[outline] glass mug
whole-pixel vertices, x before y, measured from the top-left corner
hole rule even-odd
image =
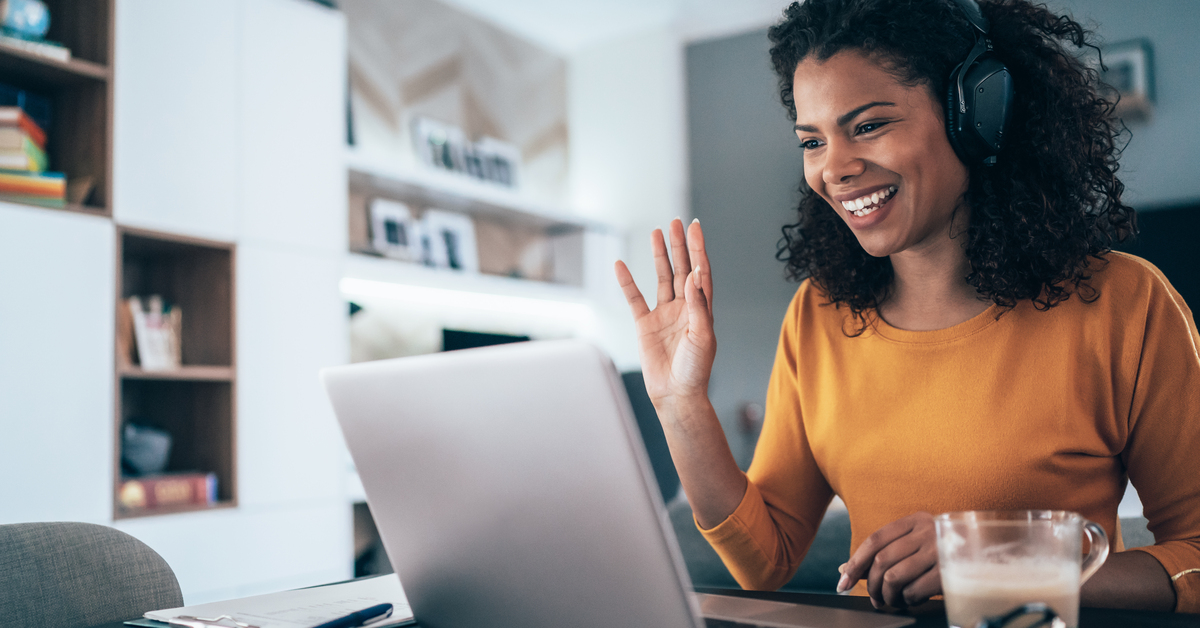
[[[1080,586],[1103,564],[1109,553],[1108,538],[1101,527],[1075,513],[1063,511],[1032,510],[1028,511],[977,511],[945,513],[935,517],[939,565],[948,624],[953,628],[977,628],[982,621],[989,627],[1046,625],[1062,628],[1078,628]],[[1089,552],[1085,558],[1082,553],[1082,539],[1086,536],[1089,542]]]

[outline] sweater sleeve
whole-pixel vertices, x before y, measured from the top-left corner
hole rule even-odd
[[[1200,340],[1191,311],[1160,271],[1151,266],[1154,282],[1148,296],[1146,322],[1129,419],[1129,438],[1122,456],[1132,483],[1141,497],[1149,528],[1156,540],[1155,545],[1136,549],[1151,554],[1164,566],[1173,583],[1179,612],[1200,613],[1200,441]]]
[[[747,489],[740,504],[730,516],[713,528],[700,530],[716,551],[735,579],[744,589],[775,590],[787,583],[794,574],[809,548],[833,495],[832,490],[816,464],[803,425],[798,392],[797,362],[800,352],[797,321],[800,302],[805,289],[801,288],[791,305],[784,323],[767,394],[764,424],[747,477]]]

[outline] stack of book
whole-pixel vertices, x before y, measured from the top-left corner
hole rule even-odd
[[[0,200],[60,208],[66,205],[66,179],[62,172],[47,172],[48,162],[45,150],[47,134],[20,106],[0,106]]]

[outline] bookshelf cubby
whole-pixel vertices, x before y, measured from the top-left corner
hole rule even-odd
[[[0,82],[47,96],[53,104],[53,127],[46,130],[49,170],[66,173],[68,188],[68,203],[65,209],[94,215],[111,216],[112,181],[112,137],[114,0],[46,0],[51,16],[51,27],[46,39],[65,45],[71,52],[70,60],[62,61],[0,44]],[[77,186],[84,181],[91,181],[90,191],[83,194]]]
[[[224,243],[127,228],[117,228],[118,275],[116,305],[125,309],[127,297],[155,294],[182,310],[181,368],[166,370],[144,370],[133,361],[129,347],[132,333],[121,310],[117,317],[115,449],[114,517],[121,518],[235,506],[237,502],[236,465],[236,397],[234,244]],[[217,503],[136,510],[123,509],[119,497],[123,477],[121,435],[127,421],[169,432],[173,442],[166,473],[190,472],[215,473],[217,478]]]

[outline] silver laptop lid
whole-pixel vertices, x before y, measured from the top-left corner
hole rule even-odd
[[[420,623],[435,628],[533,628],[639,626],[691,628],[702,626],[675,538],[619,377],[609,359],[599,349],[575,340],[525,343],[329,368],[321,374],[357,468],[385,547]]]

